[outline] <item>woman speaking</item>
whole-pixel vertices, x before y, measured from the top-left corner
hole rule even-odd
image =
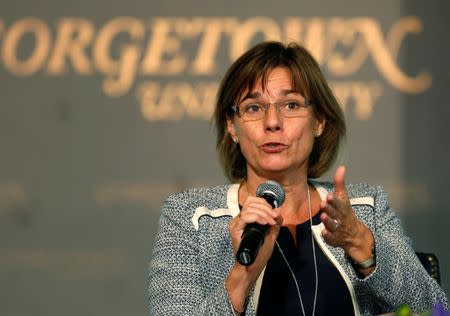
[[[448,308],[447,298],[436,282],[429,277],[417,258],[396,216],[389,206],[387,195],[381,188],[366,184],[345,185],[345,169],[342,165],[335,172],[333,183],[315,181],[333,164],[346,131],[343,114],[317,63],[306,49],[295,43],[266,42],[253,47],[233,63],[223,79],[218,94],[214,117],[217,131],[217,149],[225,172],[232,183],[216,187],[192,189],[170,196],[164,204],[149,271],[149,315],[373,315],[391,312],[400,304],[408,304],[416,313],[430,308],[437,302]],[[241,249],[246,237],[251,249]]]

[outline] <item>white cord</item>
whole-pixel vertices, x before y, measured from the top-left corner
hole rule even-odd
[[[312,210],[309,186],[308,187],[308,201],[310,220],[311,233],[312,247],[314,263],[315,271],[315,290],[313,304],[312,316],[315,316],[315,311],[317,298],[318,288],[318,273],[316,255],[315,250],[315,246],[312,229]],[[306,315],[302,299],[299,285],[294,273],[280,246],[277,241],[275,241],[279,251],[288,267],[291,274],[294,280],[297,291],[298,296],[300,303],[303,316],[307,316]]]

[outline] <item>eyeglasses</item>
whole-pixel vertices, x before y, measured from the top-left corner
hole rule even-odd
[[[234,105],[231,107],[234,113],[236,114],[245,121],[252,121],[262,119],[267,111],[268,111],[271,104],[276,107],[277,112],[287,118],[302,117],[307,116],[310,108],[313,104],[313,100],[301,100],[289,98],[275,103],[264,103],[264,101],[252,100],[245,101],[238,105]]]

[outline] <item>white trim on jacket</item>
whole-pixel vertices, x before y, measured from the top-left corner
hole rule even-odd
[[[234,218],[240,212],[238,200],[238,196],[239,184],[232,184],[227,193],[227,203],[228,209],[223,209],[223,208],[211,210],[203,206],[197,208],[191,220],[194,227],[197,231],[199,228],[199,218],[205,215],[215,218],[225,216],[230,216]],[[323,223],[311,226],[314,238],[324,253],[330,261],[336,268],[341,275],[347,286],[352,300],[355,316],[359,316],[360,312],[359,305],[357,300],[355,291],[350,279],[338,261],[334,256],[326,244],[321,235],[321,233],[324,228]],[[252,296],[253,307],[255,311],[257,310],[262,283],[265,271],[265,267],[256,282]],[[373,197],[361,197],[349,199],[352,206],[359,205],[368,205],[374,208],[374,201]],[[325,200],[328,193],[327,189],[312,181],[311,183],[318,192],[321,199]]]

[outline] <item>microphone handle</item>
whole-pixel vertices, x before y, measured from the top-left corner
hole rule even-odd
[[[267,233],[268,227],[267,225],[263,225],[256,223],[252,223],[247,225],[242,236],[241,242],[236,256],[239,263],[245,266],[250,266],[255,260],[259,250],[263,244],[266,233]]]
[[[268,230],[268,225],[263,225],[256,223],[247,224],[244,230],[239,248],[236,255],[237,261],[241,264],[245,266],[250,266],[254,262],[261,247],[263,245],[265,236]],[[257,196],[263,198],[270,204],[272,208],[278,207],[275,195],[269,193],[263,192],[262,194]]]

